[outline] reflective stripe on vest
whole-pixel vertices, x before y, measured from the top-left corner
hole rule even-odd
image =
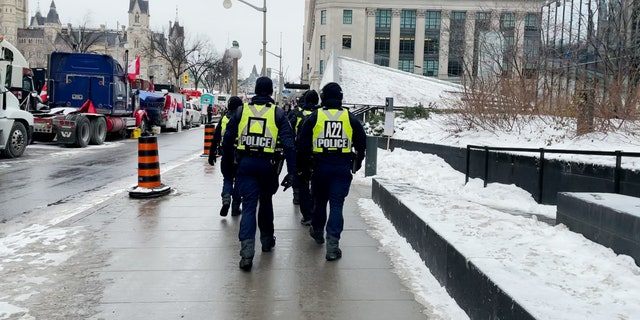
[[[238,127],[238,150],[255,152],[274,153],[276,146],[276,139],[278,135],[278,130],[275,119],[275,108],[270,105],[260,105],[244,104],[241,118]]]
[[[224,115],[220,123],[221,127],[221,136],[223,136],[226,129],[226,127],[230,119],[228,115]]]
[[[351,152],[353,130],[350,123],[348,110],[341,109],[319,109],[317,115],[317,120],[313,129],[313,153],[347,153]]]
[[[294,130],[297,135],[297,130],[301,122],[305,119],[310,115],[312,114],[312,111],[306,110],[301,110],[302,114],[302,116],[297,117],[297,121]]]

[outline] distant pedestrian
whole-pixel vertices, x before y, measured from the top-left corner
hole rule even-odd
[[[212,123],[213,111],[213,107],[210,103],[207,108],[207,123],[210,124]]]
[[[239,267],[248,272],[251,268],[255,250],[256,227],[260,229],[260,239],[262,246],[262,252],[270,252],[275,245],[273,207],[272,198],[278,188],[279,170],[282,157],[277,155],[279,147],[276,142],[280,142],[286,161],[288,173],[282,183],[285,188],[291,187],[296,172],[295,165],[295,155],[293,131],[282,109],[276,107],[274,101],[271,97],[273,93],[273,84],[271,79],[263,76],[256,79],[255,94],[250,103],[245,104],[233,113],[226,127],[222,143],[223,150],[221,168],[226,171],[234,167],[234,162],[238,164],[235,178],[242,201],[242,213],[239,232],[239,238],[241,245]],[[237,140],[237,148],[233,145]]]
[[[342,107],[343,92],[340,86],[335,81],[325,85],[320,92],[321,107],[312,113],[305,121],[298,137],[297,166],[299,175],[304,178],[310,177],[314,203],[314,207],[309,235],[319,244],[325,243],[324,232],[326,224],[326,259],[331,261],[342,258],[342,252],[339,246],[339,240],[344,227],[343,210],[344,201],[349,192],[353,174],[359,170],[365,157],[366,143],[366,135],[362,125],[347,109]],[[329,206],[329,215],[327,221],[327,202]]]
[[[237,216],[241,214],[241,199],[235,181],[235,168],[232,170],[227,170],[226,175],[223,171],[223,184],[221,196],[222,198],[222,206],[220,212],[220,216],[227,216],[229,208],[232,208],[231,216]],[[210,147],[208,159],[209,164],[213,166],[215,164],[217,155],[222,150],[219,147],[221,143],[223,134],[230,119],[230,115],[239,107],[243,104],[242,99],[236,96],[233,96],[228,100],[227,111],[222,117],[215,129],[213,140]]]

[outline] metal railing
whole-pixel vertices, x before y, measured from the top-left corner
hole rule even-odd
[[[484,187],[486,187],[488,182],[489,166],[489,155],[490,151],[523,152],[539,153],[538,172],[538,203],[542,203],[544,166],[545,154],[549,153],[556,154],[590,155],[601,156],[614,156],[616,160],[613,179],[614,187],[614,193],[620,194],[620,178],[622,157],[640,157],[640,152],[606,151],[571,150],[537,148],[539,149],[528,148],[494,147],[472,145],[467,145],[466,152],[465,184],[469,182],[471,150],[478,150],[484,151],[484,169],[483,175]]]

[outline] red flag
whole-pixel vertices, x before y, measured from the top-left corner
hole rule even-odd
[[[128,77],[130,81],[134,81],[140,73],[140,57],[138,56],[133,62],[128,65],[127,72]]]
[[[46,81],[41,89],[40,96],[42,103],[47,103],[48,100],[47,95],[47,86]]]

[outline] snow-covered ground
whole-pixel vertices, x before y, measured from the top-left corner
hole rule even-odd
[[[591,241],[561,225],[551,226],[535,219],[504,213],[512,211],[524,211],[555,218],[556,206],[537,204],[529,193],[512,185],[490,184],[484,189],[482,180],[472,179],[465,185],[464,174],[453,169],[443,160],[434,155],[397,149],[393,151],[378,150],[376,177],[414,186],[412,192],[398,194],[402,201],[485,272],[509,294],[521,303],[533,315],[540,319],[640,319],[640,269],[629,256],[615,254],[612,250]],[[407,121],[396,116],[394,138],[399,139],[455,146],[478,145],[487,146],[640,152],[640,143],[634,135],[618,133],[576,136],[572,126],[553,126],[540,122],[523,124],[518,132],[490,132],[479,130],[459,131],[450,126],[449,116],[433,114],[429,119]],[[349,103],[382,105],[385,96],[393,96],[398,105],[427,104],[432,101],[441,104],[456,86],[445,87],[439,82],[412,81],[416,76],[396,71],[385,73],[388,69],[352,59],[340,58],[331,80],[342,84],[345,98]],[[406,246],[375,203],[362,199],[360,203],[362,214],[372,225],[371,234],[380,240],[381,247],[393,260],[399,275],[412,281],[412,289],[418,301],[430,301],[426,305],[440,311],[444,319],[461,319],[458,307],[451,304],[451,299],[432,290],[434,280],[415,251]],[[567,160],[613,165],[616,161],[611,157],[594,156],[554,155]],[[622,165],[626,168],[640,168],[638,160],[625,157]],[[354,183],[370,184],[372,177],[364,177],[363,170],[357,174]]]
[[[454,170],[443,160],[433,155],[397,149],[392,152],[378,149],[377,177],[415,186],[413,190],[398,197],[468,256],[508,292],[540,319],[640,319],[640,270],[630,257],[616,254],[611,250],[588,240],[562,226],[550,226],[535,219],[507,214],[508,210],[525,211],[555,218],[555,206],[537,204],[530,194],[512,185],[490,184],[485,189],[481,180],[471,179],[465,186],[463,174]],[[640,152],[640,142],[631,134],[595,134],[575,138],[571,127],[555,128],[534,124],[516,134],[509,132],[462,131],[454,134],[445,116],[432,114],[431,119],[408,121],[396,117],[394,138],[447,145],[464,146],[468,144],[511,147],[552,148]],[[393,96],[397,105],[441,103],[448,92],[458,90],[457,86],[402,73],[355,60],[341,58],[333,79],[343,87],[345,102],[362,104],[383,105],[385,96]],[[417,301],[425,305],[434,318],[458,320],[468,318],[449,296],[444,292],[418,255],[404,239],[400,237],[377,205],[370,200],[361,199],[359,203],[364,219],[370,224],[370,234],[380,242],[380,249],[390,257],[396,272],[414,294]],[[10,266],[14,259],[30,259],[36,268],[57,267],[73,257],[66,255],[77,249],[70,238],[86,235],[73,228],[50,228],[55,221],[50,221],[46,228],[36,225],[0,238],[0,271]],[[0,319],[8,319],[12,313],[27,312],[4,301],[11,294],[7,291],[0,291]],[[25,274],[25,279],[10,279],[18,283],[38,283],[46,280],[35,274]],[[365,177],[362,170],[355,175],[354,183],[371,185],[372,177]],[[613,160],[597,157],[592,159],[579,158],[583,161],[611,164]],[[640,168],[636,160],[624,160],[623,167]],[[128,182],[109,189],[119,192],[129,186]],[[77,208],[68,208],[68,214],[73,214]],[[27,299],[30,289],[25,289],[28,294],[20,299]],[[165,167],[163,173],[172,169]]]

